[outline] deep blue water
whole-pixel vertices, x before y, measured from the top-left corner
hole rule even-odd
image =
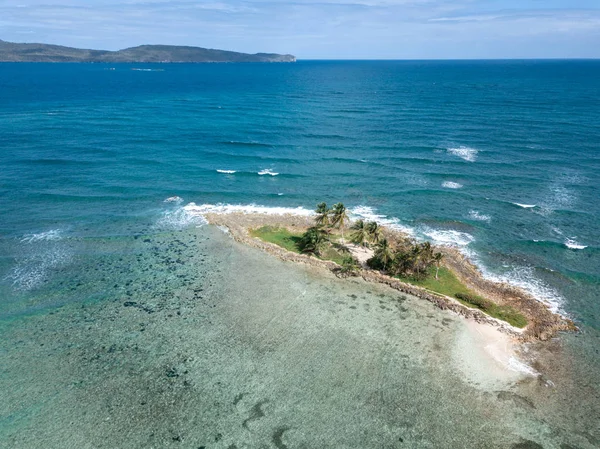
[[[64,239],[129,235],[147,231],[168,209],[162,200],[175,195],[198,204],[247,204],[312,208],[317,201],[342,201],[350,208],[366,206],[412,230],[417,237],[459,242],[490,276],[511,280],[532,290],[588,326],[599,327],[600,175],[600,61],[386,62],[329,62],[305,61],[294,64],[154,65],[51,64],[0,64],[0,237],[2,292],[6,297],[1,309],[25,311],[27,298],[52,280],[54,267],[61,266],[60,276],[66,276],[71,257],[88,255],[95,250],[70,247],[63,259],[52,245],[65,245]],[[256,174],[263,169],[271,169],[278,176]],[[235,174],[222,174],[216,170],[236,170]]]

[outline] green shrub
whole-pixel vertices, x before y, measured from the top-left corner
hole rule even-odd
[[[492,302],[486,299],[479,296],[468,293],[455,293],[455,297],[461,300],[477,307],[483,310],[486,310],[491,308],[493,304]]]
[[[358,270],[361,268],[358,262],[354,257],[350,256],[346,256],[342,259],[341,264],[340,273],[348,275],[356,275]]]

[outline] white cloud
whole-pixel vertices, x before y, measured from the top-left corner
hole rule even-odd
[[[26,4],[0,0],[1,39],[20,41],[26,32],[28,41],[44,41],[66,45],[113,49],[148,43],[185,44],[252,52],[261,51],[291,52],[302,58],[430,58],[559,57],[563,56],[600,57],[600,6],[587,0],[547,0],[542,9],[539,2],[523,0],[366,0],[348,1],[340,0],[252,1],[218,0],[203,2],[194,1],[130,0],[122,2],[101,0],[31,0]]]

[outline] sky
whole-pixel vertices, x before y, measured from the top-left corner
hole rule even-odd
[[[600,58],[600,0],[299,0],[291,1],[271,0],[257,1],[253,0],[173,1],[148,0],[0,0],[0,39],[15,42],[41,42],[85,48],[113,50],[144,44],[188,45],[253,53],[258,52],[291,53],[302,59],[483,59],[506,58]]]

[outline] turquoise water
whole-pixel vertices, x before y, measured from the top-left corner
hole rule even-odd
[[[477,262],[487,276],[521,285],[580,324],[583,334],[562,338],[564,357],[575,359],[574,384],[555,396],[580,395],[588,424],[598,417],[600,302],[600,202],[597,195],[600,182],[600,61],[472,62],[301,62],[294,64],[155,65],[49,64],[0,64],[0,316],[13,333],[26,319],[40,319],[64,307],[109,303],[116,298],[165,297],[202,275],[174,270],[195,255],[170,248],[162,260],[148,239],[166,242],[202,223],[182,208],[191,201],[210,210],[216,204],[311,209],[318,201],[343,202],[358,216],[377,217],[425,239],[458,245]],[[588,427],[587,442],[599,441],[598,431]],[[174,195],[183,198],[183,203],[163,202]],[[208,262],[218,247],[205,252]]]

